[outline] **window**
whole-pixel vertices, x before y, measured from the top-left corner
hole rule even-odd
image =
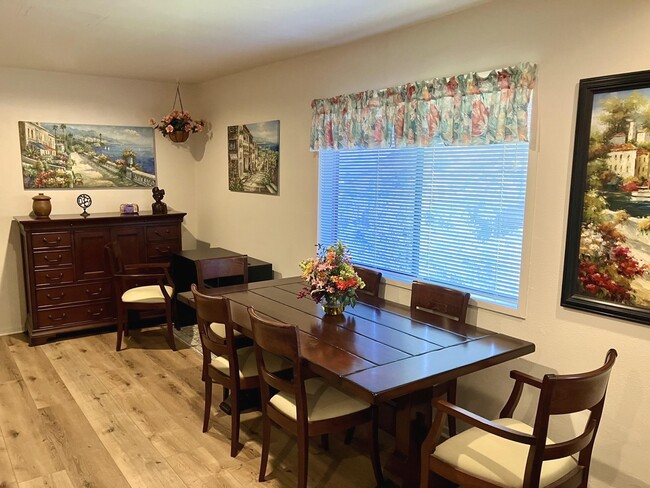
[[[472,146],[438,146],[423,148],[321,151],[319,170],[319,243],[328,244],[341,240],[350,247],[354,263],[382,270],[386,274],[409,281],[419,279],[469,291],[474,298],[516,309],[518,306],[528,158],[528,142]]]

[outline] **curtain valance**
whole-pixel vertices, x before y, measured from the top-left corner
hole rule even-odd
[[[528,140],[528,111],[529,101],[536,77],[536,64],[522,63],[515,66],[492,71],[484,77],[474,73],[410,83],[386,89],[368,91],[312,101],[311,150],[391,147],[393,137],[397,147],[412,146],[431,146],[438,137],[447,145],[472,145],[524,141]]]

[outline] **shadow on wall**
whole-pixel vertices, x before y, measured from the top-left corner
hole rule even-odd
[[[0,325],[0,335],[18,333],[25,330],[26,310],[26,300],[24,276],[22,265],[22,255],[20,233],[18,223],[12,219],[9,222],[9,229],[4,262],[2,276],[0,276],[0,288],[2,291],[2,300],[5,300],[5,314]]]

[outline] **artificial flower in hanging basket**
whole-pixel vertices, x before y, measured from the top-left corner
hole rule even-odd
[[[164,117],[157,123],[154,119],[150,119],[150,123],[154,128],[159,130],[162,134],[174,142],[185,142],[189,136],[189,134],[203,131],[205,125],[205,121],[201,120],[194,121],[191,117],[190,112],[184,111],[180,91],[179,85],[177,85],[175,98],[172,110],[168,115]],[[178,101],[180,105],[180,110],[176,110],[176,102]]]
[[[302,278],[306,281],[306,285],[298,294],[298,298],[310,297],[317,303],[323,302],[323,309],[327,315],[340,315],[347,305],[355,306],[357,298],[356,290],[365,287],[365,284],[355,271],[347,247],[339,240],[337,243],[326,248],[319,244],[316,257],[302,261],[299,265],[302,271]]]

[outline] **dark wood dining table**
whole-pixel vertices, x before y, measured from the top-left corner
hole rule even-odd
[[[251,306],[257,311],[275,320],[296,325],[300,330],[301,353],[313,370],[340,388],[370,403],[378,405],[388,401],[396,405],[395,450],[391,464],[406,479],[405,486],[417,486],[416,479],[419,474],[419,447],[417,430],[428,429],[427,425],[414,426],[412,414],[418,394],[436,385],[533,352],[535,348],[533,343],[471,325],[463,324],[422,311],[374,297],[361,297],[355,307],[347,307],[342,316],[325,316],[321,306],[308,299],[298,299],[297,294],[304,285],[300,277],[289,278],[211,289],[207,293],[230,298],[232,317],[236,328],[244,334],[253,337],[247,307]],[[191,291],[178,294],[178,300],[193,307]]]

